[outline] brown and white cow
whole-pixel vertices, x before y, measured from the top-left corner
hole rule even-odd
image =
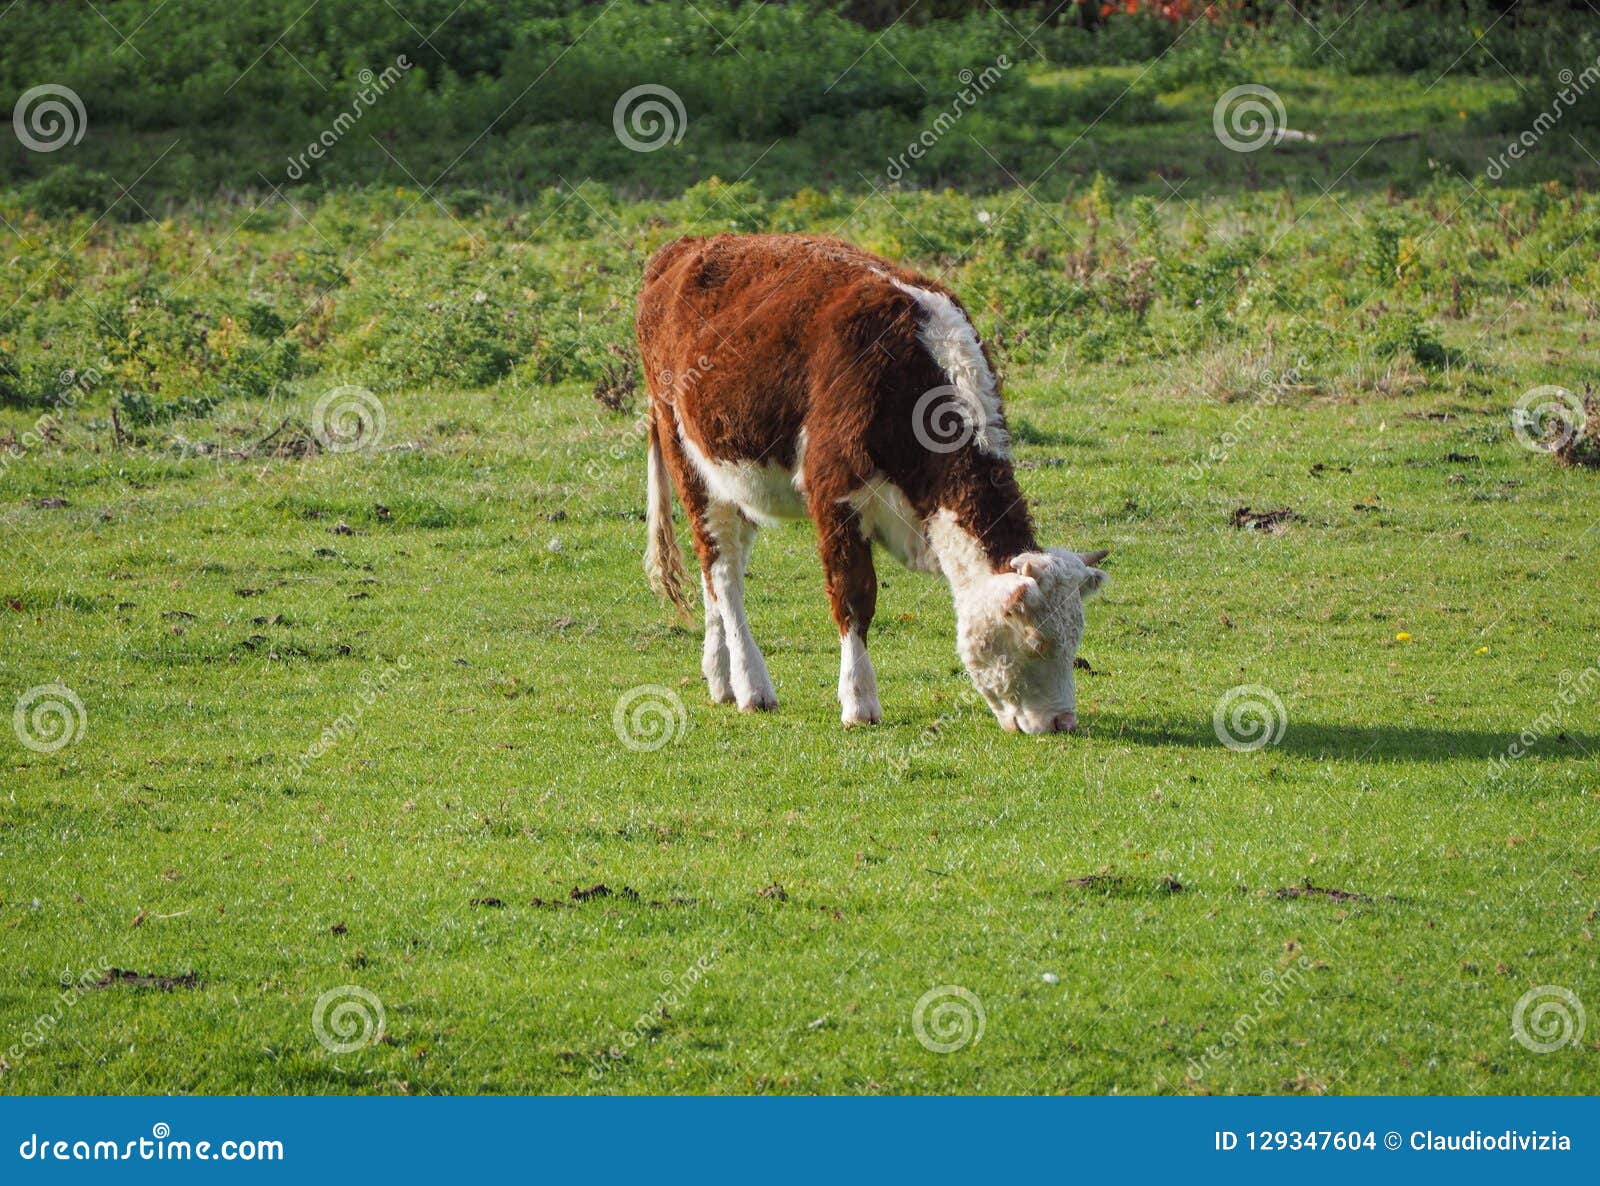
[[[759,524],[809,516],[817,527],[828,594],[843,646],[838,691],[844,723],[876,723],[882,718],[875,676],[865,645],[877,599],[872,543],[880,544],[911,570],[943,572],[955,597],[959,655],[1002,726],[1034,734],[1075,728],[1074,656],[1083,628],[1082,601],[1105,584],[1104,554],[1040,548],[1013,468],[995,374],[968,316],[945,286],[838,240],[790,235],[722,235],[672,242],[649,261],[638,303],[637,330],[649,390],[648,535],[646,566],[653,588],[686,613],[685,573],[673,530],[669,473],[689,518],[702,572],[705,630],[702,670],[713,699],[750,711],[776,708],[775,692],[745,615],[742,581]]]

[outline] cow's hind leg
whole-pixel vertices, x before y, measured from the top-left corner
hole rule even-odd
[[[704,638],[701,669],[712,700],[718,703],[732,703],[735,698],[730,673],[730,660],[725,630],[718,602],[712,590],[709,565],[702,571],[702,591],[704,607]]]
[[[732,503],[710,502],[705,526],[713,544],[713,555],[706,569],[706,581],[720,614],[727,659],[727,668],[734,698],[742,711],[768,711],[777,708],[777,699],[762,655],[753,638],[744,607],[744,579],[751,548],[757,533],[757,526]]]
[[[875,612],[877,587],[870,542],[863,535],[859,518],[853,510],[841,502],[813,499],[812,514],[816,521],[828,595],[841,640],[841,658],[838,691],[842,720],[846,725],[879,723],[882,715],[875,673],[866,648],[866,637]]]
[[[669,410],[660,417],[664,423],[653,436],[660,441],[664,458],[689,521],[700,565],[705,627],[701,667],[712,701],[731,704],[735,698],[723,617],[712,581],[712,574],[720,556],[720,547],[712,527],[713,505],[703,481],[686,456],[678,440]]]

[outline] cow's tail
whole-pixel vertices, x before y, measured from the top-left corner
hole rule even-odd
[[[652,407],[648,427],[647,494],[647,546],[643,564],[651,587],[664,600],[668,602],[686,619],[690,617],[690,605],[685,589],[686,571],[675,533],[672,512],[672,487],[664,457],[656,408]]]

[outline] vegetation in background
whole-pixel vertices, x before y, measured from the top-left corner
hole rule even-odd
[[[1600,679],[1594,376],[1600,360],[1600,163],[1589,156],[1599,90],[1498,178],[1486,166],[1597,53],[1594,26],[1553,7],[1298,6],[1332,29],[1263,3],[1185,25],[1159,12],[930,3],[884,33],[899,0],[831,12],[797,6],[347,3],[115,0],[95,6],[135,41],[124,47],[87,5],[16,5],[4,18],[0,79],[11,94],[46,80],[76,87],[90,116],[84,140],[54,153],[0,153],[0,692],[65,685],[84,706],[71,742],[47,753],[0,737],[0,1091],[1594,1092],[1596,776],[1590,690]],[[945,586],[886,564],[873,645],[887,711],[881,728],[841,732],[833,696],[838,657],[808,529],[765,532],[753,559],[750,607],[783,707],[753,719],[703,703],[696,636],[662,614],[640,574],[643,473],[631,313],[642,261],[677,234],[759,229],[833,233],[941,276],[961,293],[1003,368],[1021,479],[1049,542],[1110,549],[1114,585],[1089,611],[1076,737],[1007,737],[966,690]],[[1537,1055],[1511,1038],[1517,1002],[1543,984],[1580,992],[1592,1017],[1588,1042]],[[1212,130],[1218,95],[1245,82],[1272,86],[1299,138],[1236,154]],[[689,117],[679,144],[638,154],[612,132],[615,99],[641,81],[677,88]],[[1253,753],[1222,746],[1212,713],[1241,684],[1270,688],[1285,706],[1282,736]],[[1518,397],[1553,388],[1583,401],[1591,426],[1553,457],[1519,441]],[[917,1002],[955,984],[982,1002],[984,1037],[948,1055],[916,1040]],[[961,77],[1006,53],[1017,64],[900,178],[887,165],[947,109]],[[416,64],[300,178],[288,164],[399,53]],[[630,749],[615,720],[624,695],[643,686],[683,704],[659,750]],[[363,1041],[337,1055],[315,1032],[319,1003],[355,987],[380,1004]],[[319,416],[338,392],[368,416],[362,448],[334,450]]]

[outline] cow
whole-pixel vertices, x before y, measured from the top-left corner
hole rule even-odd
[[[687,617],[686,573],[673,526],[672,486],[687,513],[700,568],[705,622],[702,671],[712,699],[750,712],[776,709],[777,697],[744,611],[744,575],[759,526],[809,517],[817,529],[827,592],[842,644],[838,693],[844,725],[877,724],[883,715],[866,643],[876,606],[875,543],[911,570],[943,573],[954,597],[960,658],[1002,727],[1034,735],[1076,729],[1074,662],[1084,623],[1083,602],[1105,586],[1104,553],[1040,548],[1015,474],[995,369],[959,299],[941,283],[836,239],[784,233],[681,238],[658,251],[647,265],[637,307],[637,334],[648,390],[647,574],[654,590]]]

